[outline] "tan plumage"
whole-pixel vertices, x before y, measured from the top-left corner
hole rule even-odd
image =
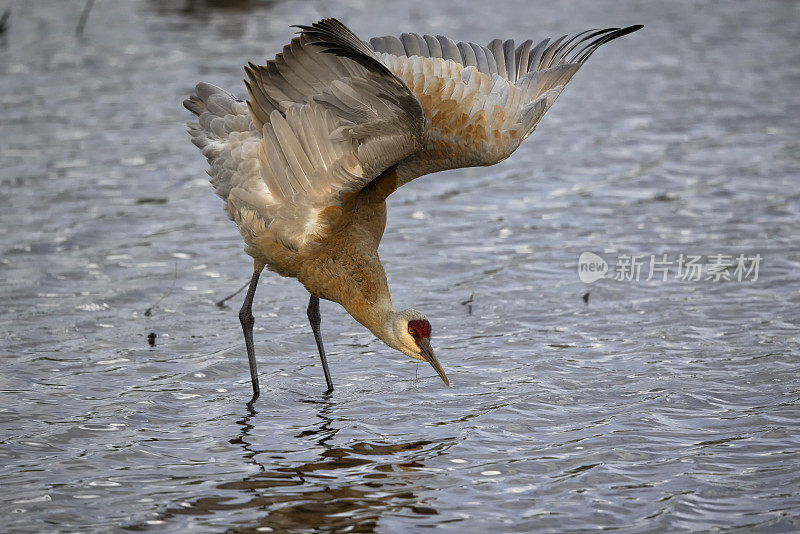
[[[494,40],[486,47],[437,37],[408,34],[362,41],[336,19],[325,19],[311,26],[301,26],[301,33],[265,66],[246,66],[249,99],[242,103],[221,89],[202,82],[184,105],[198,116],[198,122],[189,124],[189,133],[210,163],[210,179],[230,218],[234,220],[256,265],[252,283],[240,315],[245,332],[255,395],[258,389],[252,345],[252,317],[250,307],[259,273],[266,267],[282,275],[297,278],[311,294],[309,312],[330,389],[332,388],[318,327],[317,297],[339,302],[357,320],[387,344],[413,358],[429,361],[446,383],[446,377],[428,343],[430,327],[425,316],[413,309],[395,313],[377,250],[386,222],[386,197],[408,181],[428,173],[452,168],[495,164],[509,156],[530,133],[581,65],[602,44],[641,27],[583,32],[570,40],[544,41],[533,48],[531,40],[515,48],[513,41]]]

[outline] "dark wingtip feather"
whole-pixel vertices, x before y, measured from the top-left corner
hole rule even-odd
[[[639,30],[643,28],[643,25],[634,25],[623,28],[610,28],[597,32],[600,36],[586,45],[578,52],[573,56],[570,62],[584,63],[599,47],[606,43]]]
[[[609,41],[633,33],[645,27],[640,24],[636,25],[632,25],[624,28],[619,29],[609,36]]]
[[[353,60],[369,70],[376,71],[386,74],[391,74],[387,67],[375,57],[371,49],[346,26],[336,18],[326,18],[309,25],[292,25],[300,29],[299,33],[308,37],[311,43],[322,47],[323,51]]]

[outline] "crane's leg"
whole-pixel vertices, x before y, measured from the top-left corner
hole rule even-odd
[[[248,291],[239,314],[240,321],[243,329],[252,382],[253,392],[253,396],[251,402],[257,398],[260,394],[253,340],[253,335],[254,317],[252,314],[252,304],[260,274],[260,270],[256,269],[254,272],[249,285]]]
[[[323,367],[324,373],[328,388],[326,394],[331,393],[334,389],[327,362],[320,330],[321,318],[319,310],[319,300],[316,296],[311,295],[307,311],[307,314],[313,331]]]

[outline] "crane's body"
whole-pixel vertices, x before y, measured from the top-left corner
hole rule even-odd
[[[355,319],[379,338],[386,341],[389,336],[383,329],[394,312],[383,267],[378,256],[378,248],[386,223],[386,196],[396,188],[394,174],[390,169],[362,190],[346,199],[340,212],[321,215],[334,218],[330,234],[316,246],[296,256],[292,271],[281,273],[298,279],[312,295],[341,304]]]
[[[487,47],[416,34],[375,38],[366,44],[334,18],[303,27],[300,35],[264,66],[247,66],[249,99],[243,103],[219,88],[202,82],[184,105],[200,118],[189,126],[190,135],[209,161],[211,180],[231,219],[235,221],[254,263],[254,274],[241,313],[255,396],[259,393],[252,337],[252,301],[260,273],[265,268],[299,280],[311,294],[308,313],[321,356],[329,391],[333,388],[319,330],[319,297],[338,303],[382,341],[410,357],[430,362],[445,383],[449,382],[430,345],[430,324],[420,311],[393,309],[385,273],[377,253],[386,223],[386,198],[402,185],[422,175],[453,168],[491,165],[508,157],[531,132],[577,70],[601,44],[641,28],[637,26],[584,32],[568,40],[544,41],[533,47],[530,40],[515,48],[513,41],[493,40]]]

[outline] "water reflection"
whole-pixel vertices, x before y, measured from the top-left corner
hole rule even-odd
[[[396,443],[355,441],[343,446],[333,445],[334,439],[341,428],[333,414],[336,404],[329,400],[305,400],[318,406],[316,415],[319,420],[315,425],[296,434],[298,448],[307,448],[312,444],[323,448],[322,452],[307,461],[292,465],[270,457],[270,451],[257,451],[252,435],[256,428],[255,421],[259,413],[253,403],[247,403],[245,414],[237,422],[241,432],[229,442],[241,446],[245,462],[257,466],[259,472],[241,479],[223,482],[216,486],[220,495],[206,496],[169,508],[163,515],[163,520],[178,515],[206,515],[218,512],[254,509],[266,510],[266,514],[230,530],[266,527],[273,529],[346,529],[359,532],[373,532],[384,513],[406,510],[414,514],[433,515],[438,513],[419,497],[420,493],[430,489],[419,485],[419,477],[411,478],[408,474],[424,468],[424,457],[442,445],[429,441],[415,441]]]
[[[268,6],[274,3],[272,0],[159,0],[157,1],[151,0],[150,3],[158,12],[178,12],[190,15],[201,15],[209,10],[218,9],[232,11],[247,11],[258,8]]]
[[[217,39],[237,41],[248,34],[249,20],[261,16],[257,13],[269,11],[277,3],[271,0],[170,0],[160,1],[150,0],[148,6],[153,12],[158,14],[171,29],[190,33],[203,32],[212,35]]]

